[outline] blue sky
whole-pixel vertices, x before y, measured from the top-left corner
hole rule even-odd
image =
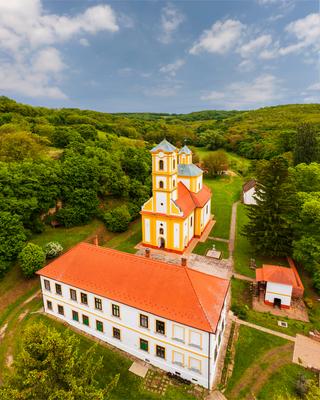
[[[181,113],[207,109],[249,109],[278,104],[320,102],[320,24],[319,1],[309,0],[295,1],[291,0],[157,1],[48,0],[0,0],[0,93],[25,103],[54,107],[76,107],[111,112],[164,112]]]

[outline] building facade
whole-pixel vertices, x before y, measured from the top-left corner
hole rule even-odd
[[[185,267],[170,265],[144,257],[133,255],[82,243],[39,271],[45,312],[56,317],[81,330],[163,370],[170,372],[210,389],[215,377],[217,360],[224,338],[227,310],[228,281],[198,272]],[[133,278],[134,274],[143,283],[137,288]],[[165,281],[167,286],[163,294],[164,286]],[[214,289],[215,295],[210,295]],[[140,292],[143,285],[144,291]]]
[[[200,237],[211,218],[211,190],[203,184],[203,171],[192,163],[192,153],[186,145],[180,151],[167,141],[163,141],[151,150],[152,158],[152,196],[142,207],[141,213],[142,217],[142,241],[145,246],[156,248],[162,248],[166,250],[182,253],[193,237]]]

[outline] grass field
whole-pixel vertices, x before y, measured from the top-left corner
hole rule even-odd
[[[136,252],[135,246],[142,240],[142,234],[141,219],[138,219],[130,224],[129,229],[125,232],[118,234],[112,234],[111,238],[105,242],[104,246],[116,249],[122,251],[132,253]]]
[[[295,390],[298,379],[302,375],[307,379],[311,379],[315,377],[314,373],[298,365],[294,364],[287,364],[280,368],[276,371],[272,375],[266,384],[261,389],[257,396],[257,400],[268,400],[276,398],[278,396],[289,396],[290,400],[298,400],[302,398],[296,394]]]
[[[216,223],[213,228],[210,235],[226,239],[229,239],[229,234],[232,205],[234,202],[240,199],[241,188],[242,184],[242,178],[238,176],[224,176],[222,177],[218,177],[214,179],[205,179],[205,184],[212,189],[212,212],[216,220]]]
[[[135,375],[128,371],[132,361],[130,358],[126,357],[124,353],[108,345],[97,344],[96,350],[98,355],[103,358],[103,367],[97,375],[98,384],[102,386],[106,385],[112,378],[115,374],[120,374],[119,382],[109,399],[116,400],[157,400],[161,399],[176,400],[193,400],[195,397],[187,393],[188,387],[180,385],[169,385],[164,397],[145,390],[142,385],[143,379]],[[21,332],[28,324],[42,322],[46,325],[54,328],[61,332],[65,330],[71,331],[71,329],[65,325],[52,319],[40,314],[28,315],[19,323],[17,318],[10,328],[12,332]],[[14,356],[18,353],[21,346],[21,335],[13,335],[6,343],[12,350]],[[80,352],[86,351],[94,342],[87,337],[79,333],[72,331],[80,340]],[[40,300],[33,300],[32,309],[38,309],[41,305]],[[1,350],[3,350],[3,344],[0,344],[0,370],[4,362],[3,353],[1,359]]]
[[[268,362],[268,357],[264,358],[265,355],[273,349],[287,344],[288,342],[281,338],[267,334],[263,332],[255,330],[245,326],[240,326],[239,335],[236,345],[236,350],[234,362],[234,367],[232,375],[228,382],[225,394],[228,399],[233,400],[233,399],[237,400],[245,397],[250,391],[252,387],[252,383],[261,378],[264,369],[266,372],[270,365]],[[270,357],[271,362],[272,357]]]
[[[223,252],[222,253],[222,258],[225,259],[229,257],[228,244],[228,243],[223,242],[209,239],[205,241],[207,242],[199,242],[193,251],[193,253],[201,255],[205,255],[210,248],[211,250],[214,243],[216,250]]]

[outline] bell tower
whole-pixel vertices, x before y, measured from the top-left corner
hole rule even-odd
[[[177,177],[178,167],[178,150],[165,139],[162,142],[151,150],[152,158],[152,180],[153,202],[153,209],[155,212],[169,215],[171,214],[171,200],[177,200],[177,187],[178,181]]]
[[[184,147],[180,149],[179,154],[179,164],[192,164],[192,153],[190,149],[185,145]]]

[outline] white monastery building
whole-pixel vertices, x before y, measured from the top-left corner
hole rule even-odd
[[[39,271],[45,312],[59,318],[65,322],[138,358],[157,367],[175,374],[210,389],[215,379],[217,361],[223,340],[226,322],[229,281],[199,272],[184,265],[172,265],[145,257],[122,252],[85,243],[80,243]]]
[[[257,203],[255,198],[256,192],[255,188],[256,186],[256,181],[253,179],[251,179],[243,185],[242,190],[242,200],[244,204],[249,205],[256,205]]]

